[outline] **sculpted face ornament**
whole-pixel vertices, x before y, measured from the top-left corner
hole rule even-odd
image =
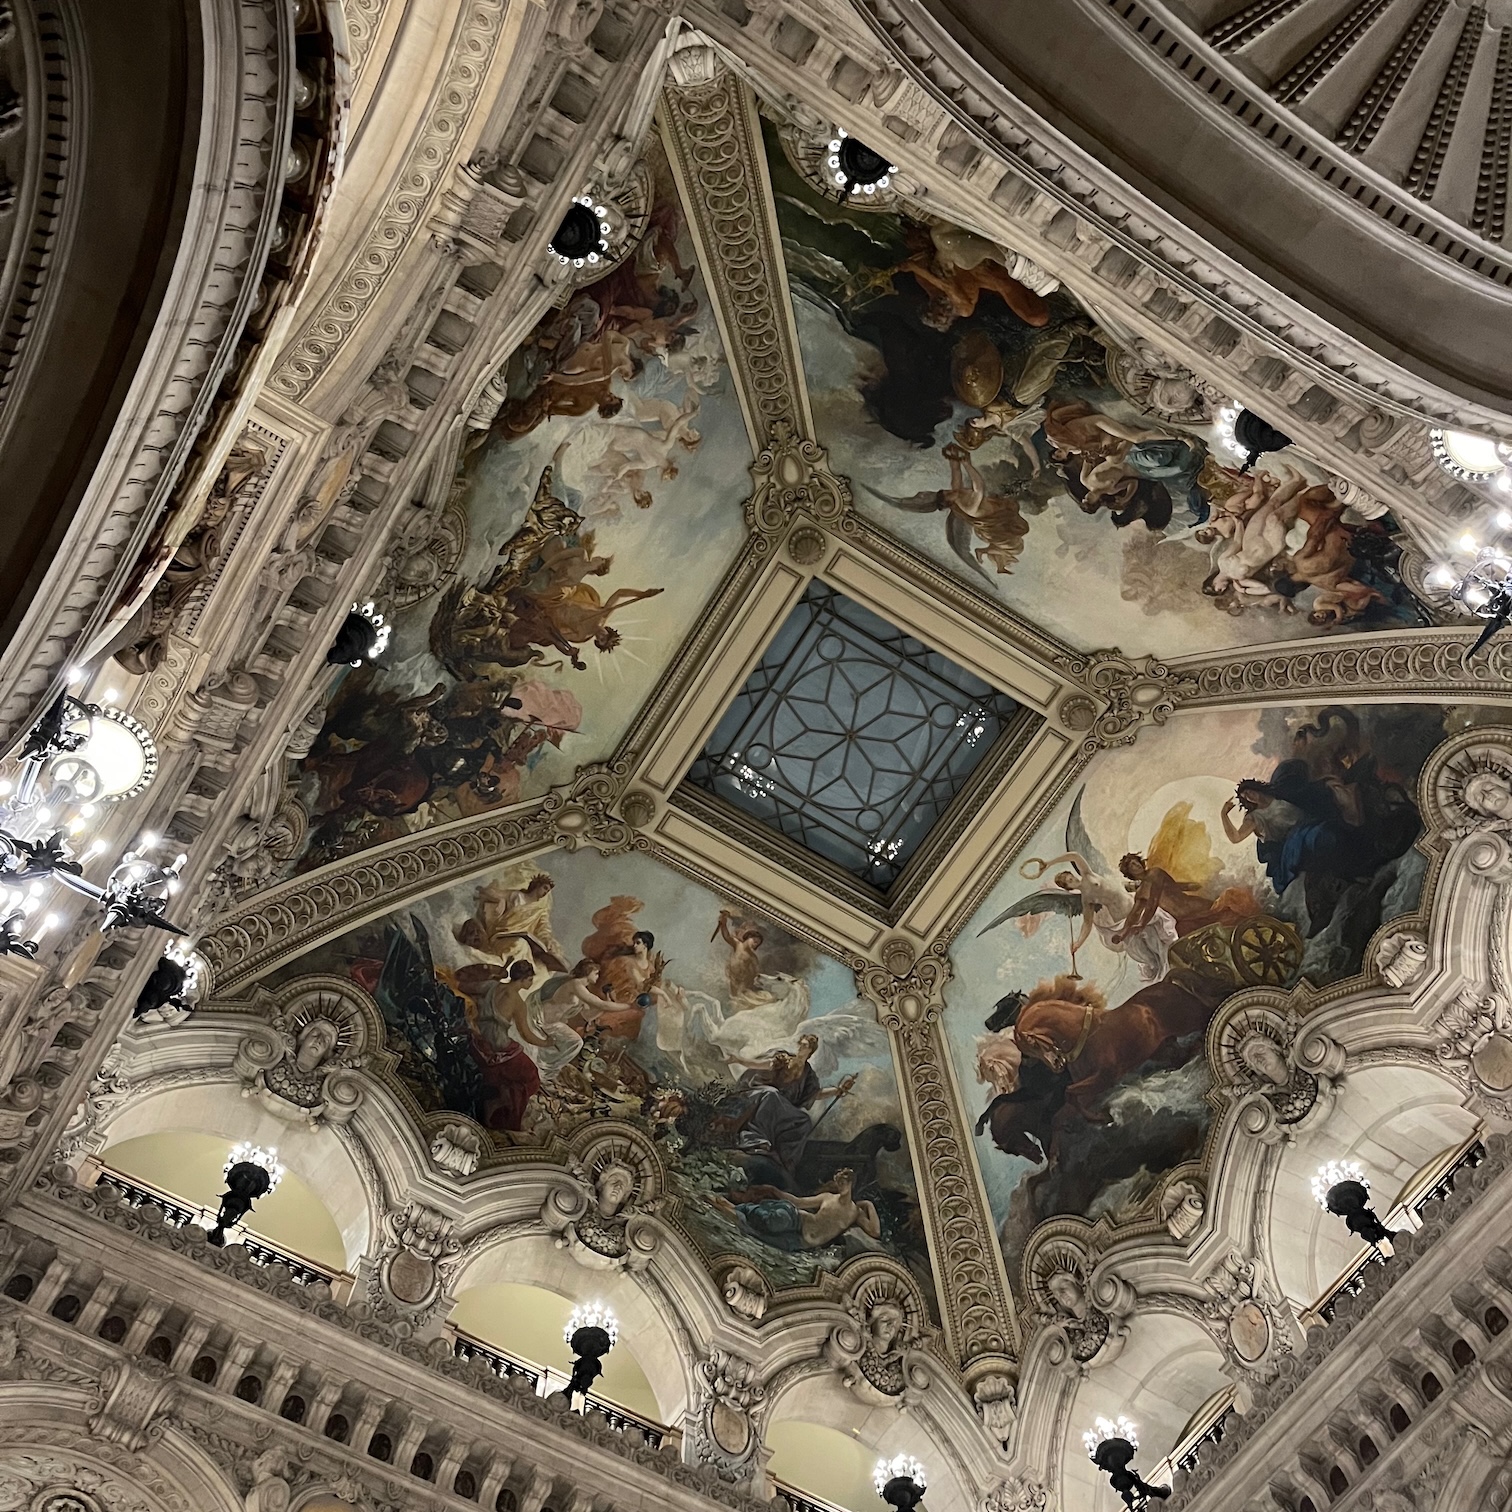
[[[342,1038],[341,1028],[331,1019],[324,1017],[313,1017],[300,1031],[296,1041],[294,1064],[300,1074],[307,1076],[312,1075],[334,1054]]]
[[[1239,1057],[1244,1066],[1258,1078],[1278,1088],[1287,1086],[1292,1078],[1292,1070],[1279,1048],[1269,1036],[1257,1033],[1246,1038],[1239,1047]]]
[[[610,1163],[599,1172],[595,1185],[595,1194],[600,1215],[607,1220],[618,1216],[634,1194],[637,1183],[636,1175],[629,1167],[618,1163]]]

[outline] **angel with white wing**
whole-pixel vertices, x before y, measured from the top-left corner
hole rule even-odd
[[[1162,908],[1141,928],[1130,932],[1124,929],[1133,901],[1128,890],[1115,879],[1116,874],[1091,841],[1080,814],[1084,789],[1078,792],[1067,822],[1065,853],[1050,859],[1029,858],[1020,866],[1021,875],[1038,882],[1055,866],[1065,867],[1052,877],[1053,886],[1019,900],[990,921],[978,934],[983,934],[1011,919],[1031,919],[1057,913],[1081,924],[1070,946],[1072,977],[1080,980],[1075,957],[1095,930],[1106,949],[1124,955],[1134,963],[1143,982],[1154,982],[1166,974],[1169,950],[1177,937],[1176,921]]]

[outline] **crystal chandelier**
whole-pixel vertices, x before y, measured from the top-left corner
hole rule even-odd
[[[161,842],[149,833],[122,855],[101,884],[84,877],[84,864],[106,853],[107,843],[96,837],[76,856],[74,848],[109,811],[110,805],[142,792],[155,777],[159,758],[149,732],[122,709],[84,702],[65,691],[25,736],[14,776],[0,780],[0,906],[7,910],[0,924],[0,953],[35,956],[40,931],[29,919],[52,882],[92,899],[102,910],[101,930],[137,925],[185,933],[165,917],[168,899],[177,889],[183,853],[165,865],[151,856]]]

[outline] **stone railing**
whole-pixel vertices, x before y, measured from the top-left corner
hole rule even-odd
[[[286,1438],[295,1457],[333,1462],[329,1472],[385,1488],[372,1502],[538,1512],[550,1505],[591,1505],[608,1512],[651,1504],[693,1512],[713,1501],[743,1512],[767,1507],[710,1470],[682,1463],[673,1434],[648,1435],[645,1422],[619,1409],[574,1411],[560,1392],[541,1397],[529,1372],[500,1373],[486,1351],[473,1348],[461,1359],[454,1337],[415,1341],[406,1322],[359,1302],[341,1307],[322,1280],[300,1285],[281,1262],[262,1266],[240,1246],[212,1247],[197,1227],[147,1201],[136,1207],[107,1182],[88,1189],[48,1175],[12,1210],[0,1235],[0,1295],[10,1300],[29,1349],[98,1374],[135,1368],[173,1384],[161,1397],[173,1426],[213,1447],[210,1423],[223,1439],[230,1418],[246,1442]]]

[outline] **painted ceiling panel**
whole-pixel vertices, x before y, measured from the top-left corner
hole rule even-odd
[[[774,1290],[806,1284],[860,1256],[886,1255],[908,1268],[933,1307],[933,1285],[889,1039],[848,968],[643,854],[605,857],[588,849],[511,864],[323,946],[277,974],[278,982],[322,972],[347,976],[372,995],[384,1017],[399,1084],[415,1115],[460,1114],[487,1130],[494,1159],[541,1158],[544,1148],[606,1117],[628,1123],[654,1141],[677,1203],[673,1219],[708,1258],[737,1255],[758,1267]]]
[[[712,311],[660,145],[653,137],[646,155],[654,192],[647,230],[629,260],[549,313],[505,366],[500,412],[461,460],[455,486],[456,527],[466,540],[457,568],[433,593],[399,612],[392,644],[379,663],[348,673],[330,703],[324,727],[302,765],[301,796],[311,813],[311,843],[301,863],[307,868],[438,823],[539,794],[571,778],[578,765],[606,759],[687,633],[743,542],[749,444]]]
[[[1201,1158],[1212,1121],[1204,1034],[1225,1000],[1246,986],[1328,985],[1356,974],[1378,926],[1417,907],[1426,869],[1416,785],[1425,761],[1441,740],[1475,724],[1505,724],[1505,711],[1477,706],[1366,705],[1219,712],[1181,717],[1131,747],[1099,756],[954,944],[947,1022],[958,1077],[977,1127],[974,1144],[1011,1277],[1015,1277],[1035,1225],[1065,1214],[1122,1223],[1147,1214],[1171,1171]],[[1301,1118],[1312,1104],[1299,1074],[1272,1089],[1279,1119]],[[1158,1044],[1134,1027],[1138,1018],[1158,1027]]]
[[[816,430],[836,470],[850,479],[857,508],[891,533],[1074,646],[1168,656],[1348,630],[1406,628],[1431,622],[1400,578],[1401,531],[1387,514],[1366,518],[1337,500],[1321,472],[1289,451],[1265,457],[1253,477],[1241,476],[1214,423],[1219,401],[1179,367],[1164,376],[1129,364],[1114,333],[1061,288],[1042,295],[1008,272],[1014,255],[957,226],[885,207],[820,197],[768,122],[767,151]],[[1044,275],[1014,264],[1037,284]]]

